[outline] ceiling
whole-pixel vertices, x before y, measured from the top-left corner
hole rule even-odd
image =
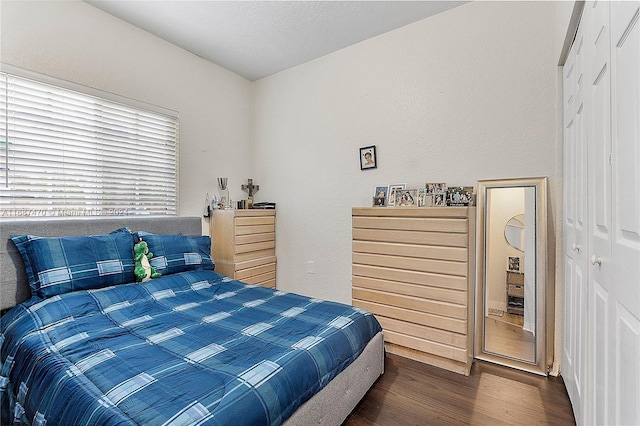
[[[141,1],[119,0],[84,0],[85,2],[248,79],[252,81],[312,60],[351,45],[463,4],[467,1],[227,1],[155,0]]]

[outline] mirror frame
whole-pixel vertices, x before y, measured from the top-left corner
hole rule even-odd
[[[531,178],[492,180],[478,180],[477,211],[477,222],[476,303],[475,352],[474,358],[542,375],[547,376],[549,371],[547,345],[547,335],[550,326],[548,321],[547,312],[548,307],[547,296],[551,290],[548,288],[547,247],[547,178],[543,177]],[[485,308],[485,253],[486,207],[487,191],[492,188],[535,187],[536,191],[535,197],[536,233],[535,239],[536,247],[536,293],[536,332],[535,358],[532,362],[484,351],[485,326],[484,316]]]

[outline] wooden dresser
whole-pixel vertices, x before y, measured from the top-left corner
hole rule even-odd
[[[468,375],[473,361],[474,305],[475,281],[475,207],[445,207],[423,208],[412,207],[372,208],[352,208],[353,229],[352,290],[353,305],[374,313],[384,329],[385,347],[388,352],[403,356],[463,374]]]
[[[214,210],[210,220],[211,252],[215,262],[215,270],[220,273],[246,283],[257,284],[272,288],[276,287],[275,225],[275,210]]]

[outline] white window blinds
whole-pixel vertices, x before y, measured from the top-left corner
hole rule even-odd
[[[177,211],[177,164],[178,118],[135,107],[5,73],[0,73],[0,216],[86,216],[139,215],[175,215]]]

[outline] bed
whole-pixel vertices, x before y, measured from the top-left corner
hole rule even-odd
[[[2,273],[1,284],[0,387],[2,424],[189,425],[265,424],[276,425],[341,424],[383,371],[384,353],[381,326],[370,313],[350,306],[238,282],[216,273],[209,255],[209,238],[201,235],[201,219],[197,218],[130,218],[3,221],[0,228]],[[133,282],[133,243],[142,235],[154,256],[150,262],[162,276],[143,283]],[[110,256],[100,257],[107,246]]]

